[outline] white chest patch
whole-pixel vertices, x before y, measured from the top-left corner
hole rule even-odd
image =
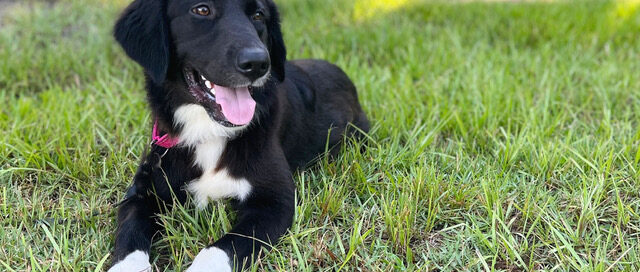
[[[248,196],[251,191],[251,184],[244,178],[237,178],[231,177],[226,169],[215,170],[229,138],[240,132],[241,128],[227,129],[211,119],[202,106],[192,104],[179,107],[174,115],[175,121],[184,127],[180,136],[180,143],[194,148],[195,154],[195,164],[203,170],[202,176],[190,182],[186,189],[193,195],[197,208],[205,208],[210,200],[217,200],[223,198],[235,198],[242,201]]]
[[[251,186],[245,178],[239,179],[230,177],[226,169],[223,169],[216,172],[212,170],[208,170],[199,178],[191,182],[188,186],[188,191],[193,194],[196,206],[199,208],[205,208],[210,200],[217,200],[223,198],[235,198],[242,201],[248,196],[251,190]]]
[[[178,125],[182,125],[182,130],[179,139],[180,139],[179,144],[194,147],[198,144],[210,141],[220,137],[228,139],[236,136],[248,127],[247,125],[236,127],[226,127],[211,119],[205,108],[197,104],[188,104],[178,107],[174,113],[174,122]]]

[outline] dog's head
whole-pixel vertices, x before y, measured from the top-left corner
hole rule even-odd
[[[247,125],[253,118],[256,108],[255,92],[262,91],[264,85],[275,80],[283,81],[286,52],[281,33],[278,12],[272,0],[135,0],[125,11],[116,24],[114,32],[115,37],[129,57],[141,65],[148,77],[148,83],[156,86],[160,86],[164,93],[149,93],[150,99],[171,113],[183,104],[198,104],[206,110],[210,118],[225,127],[235,127]]]

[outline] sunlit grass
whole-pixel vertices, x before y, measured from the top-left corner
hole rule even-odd
[[[616,6],[614,10],[615,16],[620,18],[623,20],[625,20],[636,14],[640,5],[640,0],[619,0],[617,1],[616,2]]]
[[[375,16],[384,16],[384,14],[389,13],[404,7],[418,0],[354,0],[354,10],[353,15],[356,20],[363,20],[370,19]]]

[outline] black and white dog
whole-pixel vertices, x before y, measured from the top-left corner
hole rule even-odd
[[[291,225],[294,212],[294,185],[291,172],[303,167],[325,151],[326,147],[338,145],[344,137],[356,137],[369,130],[369,123],[359,104],[355,87],[341,69],[327,62],[316,60],[286,61],[286,52],[280,28],[278,11],[272,0],[135,0],[124,12],[115,27],[115,37],[127,54],[144,68],[148,101],[156,120],[154,136],[156,140],[140,165],[125,199],[119,208],[113,265],[109,271],[142,271],[151,269],[149,254],[153,235],[160,230],[155,216],[170,207],[174,200],[184,204],[189,194],[198,207],[205,207],[210,200],[230,198],[238,219],[230,232],[200,252],[187,271],[224,271],[239,270],[251,263],[266,243],[275,243]],[[164,138],[155,137],[161,133],[166,134]]]

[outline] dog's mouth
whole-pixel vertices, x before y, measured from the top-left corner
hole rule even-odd
[[[250,85],[242,87],[225,87],[218,85],[206,78],[203,74],[192,68],[185,68],[183,72],[190,92],[198,102],[207,109],[211,118],[224,126],[231,127],[241,126],[249,124],[253,118],[255,111],[256,103],[251,94],[253,90]]]

